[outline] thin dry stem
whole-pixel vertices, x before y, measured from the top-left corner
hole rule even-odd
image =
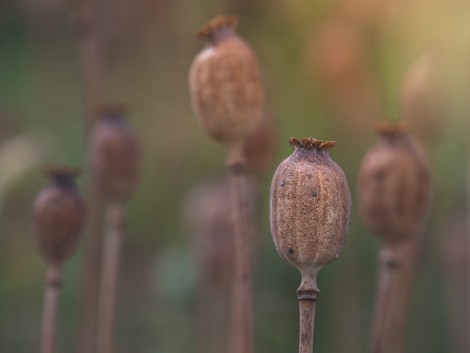
[[[84,237],[84,255],[80,301],[81,305],[81,313],[79,329],[79,353],[93,353],[94,349],[96,327],[100,268],[101,264],[102,236],[103,200],[95,180],[91,180],[90,190],[87,199],[88,217]],[[95,121],[95,108],[102,103],[104,82],[100,32],[97,11],[98,0],[79,0],[79,7],[74,16],[78,39],[79,58],[81,63],[82,70],[86,140],[88,140],[89,134]]]
[[[390,325],[390,318],[393,313],[393,307],[392,307],[394,291],[397,284],[398,272],[401,265],[402,265],[397,256],[394,248],[384,247],[379,254],[379,271],[378,278],[379,282],[377,287],[376,300],[375,315],[372,328],[371,347],[370,349],[371,353],[383,353],[387,351],[387,338],[389,337]]]
[[[113,330],[115,318],[116,300],[116,295],[118,279],[118,275],[120,267],[120,251],[123,233],[123,207],[121,203],[116,202],[109,205],[106,216],[104,248],[99,298],[96,352],[103,353],[113,353]]]
[[[233,208],[234,241],[235,249],[234,292],[234,296],[232,300],[232,331],[231,335],[233,342],[230,351],[234,353],[253,353],[254,348],[252,306],[252,278],[250,249],[251,243],[248,211],[246,207],[247,203],[245,193],[248,181],[246,172],[247,168],[245,160],[242,158],[243,153],[229,153],[228,167],[230,174],[229,178]],[[237,160],[232,157],[237,155],[241,157]]]
[[[314,322],[317,299],[316,294],[315,297],[307,298],[299,298],[300,325],[299,348],[299,353],[313,353],[314,331]]]
[[[59,294],[61,282],[60,266],[57,264],[50,264],[47,270],[45,283],[44,302],[43,313],[42,330],[41,353],[54,353],[56,349],[57,313],[58,309]]]

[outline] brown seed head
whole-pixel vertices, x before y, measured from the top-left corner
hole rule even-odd
[[[259,123],[263,115],[264,101],[264,91],[262,85],[260,71],[253,50],[234,31],[234,18],[230,16],[221,16],[211,21],[199,31],[199,35],[208,39],[208,44],[195,58],[192,63],[189,74],[189,84],[193,109],[200,120],[207,133],[226,145],[241,144],[248,134],[254,130]]]
[[[380,136],[378,141],[366,154],[359,169],[358,184],[359,204],[362,217],[368,229],[387,243],[393,244],[417,234],[424,224],[428,208],[429,200],[430,177],[428,167],[423,153],[403,126],[389,123],[378,124],[376,129]]]
[[[271,117],[265,115],[254,131],[247,138],[243,146],[244,153],[247,159],[248,165],[251,171],[259,176],[263,176],[272,165],[275,153],[276,153],[278,145],[278,134],[277,127]]]
[[[294,149],[293,154],[282,162],[276,170],[271,186],[270,220],[271,230],[276,248],[280,256],[296,267],[304,274],[304,271],[316,272],[325,265],[335,260],[338,256],[346,237],[351,211],[351,197],[345,176],[342,170],[329,156],[329,150],[336,143],[332,141],[322,141],[310,137],[299,140],[292,138],[288,141]]]
[[[85,215],[85,208],[84,203],[76,187],[74,179],[79,174],[79,169],[66,167],[62,167],[47,168],[44,173],[50,178],[50,184],[40,192],[35,199],[33,211],[34,221],[34,234],[39,252],[42,254],[49,263],[62,264],[65,259],[75,250],[84,221]]]
[[[137,140],[131,128],[122,114],[122,109],[108,109],[101,110],[102,114],[100,118],[96,123],[92,132],[91,140],[92,160],[92,167],[94,176],[98,181],[107,198],[126,201],[134,191],[137,183],[139,162],[139,154]]]
[[[450,103],[446,87],[441,73],[434,57],[428,53],[421,56],[409,69],[404,78],[400,93],[400,109],[402,117],[410,122],[411,127],[416,134],[425,141],[433,145],[444,135],[446,128],[446,123],[450,114]]]

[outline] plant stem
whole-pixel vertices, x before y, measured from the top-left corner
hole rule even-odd
[[[103,353],[111,353],[113,350],[113,329],[115,317],[115,306],[118,276],[120,265],[120,251],[123,232],[123,209],[122,204],[118,202],[114,202],[109,205],[107,209],[105,231],[104,248],[99,297],[96,352]]]
[[[84,251],[80,300],[81,304],[81,313],[79,329],[79,353],[93,353],[94,349],[98,303],[102,246],[103,200],[96,182],[92,179],[87,199],[88,213],[87,222],[84,237]],[[87,141],[95,119],[97,106],[102,103],[103,93],[103,71],[100,33],[96,9],[98,0],[81,0],[80,8],[75,12],[75,22],[78,38],[79,57],[82,69],[84,104],[85,129]]]
[[[301,285],[297,290],[297,294],[299,303],[300,323],[299,348],[299,353],[313,353],[314,331],[314,322],[316,305],[319,295],[319,291],[316,284],[316,277],[317,271],[307,272],[302,272],[302,281]]]
[[[57,313],[58,309],[59,291],[60,291],[61,279],[60,266],[57,264],[49,264],[47,269],[45,282],[44,303],[43,311],[42,332],[41,353],[54,353],[56,349]]]
[[[253,321],[252,310],[252,285],[251,256],[250,251],[251,245],[249,219],[247,207],[247,168],[246,161],[243,157],[241,146],[237,146],[232,148],[229,152],[229,157],[227,161],[231,194],[233,206],[233,212],[234,260],[235,264],[234,275],[234,296],[232,300],[232,322],[231,335],[233,342],[230,351],[234,353],[253,353],[254,347]]]
[[[402,264],[397,257],[395,249],[391,247],[383,247],[379,254],[379,270],[378,279],[379,281],[376,296],[375,316],[372,328],[371,349],[371,353],[384,353],[387,349],[387,338],[390,327],[390,318],[393,311],[392,305],[394,290],[397,283],[397,273]]]

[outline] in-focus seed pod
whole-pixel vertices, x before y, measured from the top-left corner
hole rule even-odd
[[[378,122],[374,128],[380,136],[378,141],[366,154],[360,167],[358,178],[358,188],[360,212],[365,223],[369,230],[388,244],[394,244],[404,239],[417,235],[423,226],[428,209],[430,182],[429,169],[424,155],[407,131],[405,125],[386,122]]]
[[[270,222],[271,230],[276,248],[280,256],[299,269],[305,280],[306,275],[314,282],[319,269],[335,260],[338,256],[346,237],[351,213],[351,198],[346,178],[342,170],[329,156],[329,149],[336,143],[332,141],[321,141],[314,138],[305,138],[300,141],[291,137],[289,142],[294,149],[294,153],[280,164],[275,173],[271,187]]]
[[[111,107],[101,108],[101,116],[94,126],[91,137],[92,161],[92,167],[93,173],[99,184],[101,189],[108,198],[115,200],[126,201],[132,194],[136,186],[138,177],[139,157],[138,145],[137,140],[130,126],[124,116],[124,110],[121,108]]]
[[[57,167],[47,169],[45,173],[50,178],[50,184],[40,192],[35,199],[33,211],[34,217],[34,234],[39,252],[42,254],[49,263],[60,265],[76,248],[80,232],[84,223],[85,213],[85,208],[84,203],[76,187],[74,179],[79,173],[80,170],[66,167]]]
[[[260,72],[254,53],[247,43],[235,33],[234,28],[238,20],[235,16],[218,16],[209,22],[199,30],[198,35],[208,41],[207,45],[194,59],[191,66],[189,76],[189,84],[193,108],[206,131],[212,136],[226,145],[241,144],[248,134],[255,129],[263,116],[264,96]]]

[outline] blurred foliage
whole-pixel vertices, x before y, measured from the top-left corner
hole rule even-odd
[[[230,0],[225,2],[177,0],[101,1],[100,6],[104,43],[106,101],[126,103],[142,144],[143,166],[139,190],[127,208],[127,233],[121,277],[117,334],[117,352],[196,352],[197,285],[190,245],[190,231],[183,221],[185,201],[192,188],[210,178],[223,175],[224,149],[204,135],[190,107],[187,85],[189,63],[203,44],[194,38],[197,27],[220,12],[240,13],[239,33],[251,43],[257,53],[264,72],[269,111],[279,125],[279,151],[268,174],[259,181],[255,259],[255,283],[256,351],[261,352],[297,351],[298,313],[295,291],[300,281],[299,273],[279,259],[271,240],[268,222],[269,184],[276,165],[290,153],[287,138],[309,136],[338,140],[331,156],[345,169],[354,198],[356,173],[363,153],[374,140],[369,124],[373,118],[399,119],[398,94],[405,71],[423,51],[431,50],[439,58],[453,99],[451,113],[444,117],[448,130],[442,140],[426,147],[433,170],[434,198],[428,230],[428,242],[413,288],[407,344],[408,352],[449,352],[454,345],[449,330],[448,292],[453,290],[451,281],[444,284],[441,250],[450,213],[465,204],[468,126],[467,92],[470,85],[470,3],[463,0],[396,1],[370,0],[304,1]],[[47,181],[39,174],[43,165],[58,163],[86,165],[81,72],[75,37],[70,20],[79,2],[16,0],[0,2],[0,239],[0,352],[23,352],[37,351],[39,341],[44,265],[34,249],[30,234],[31,204],[36,193]],[[367,348],[375,286],[377,242],[364,228],[354,208],[349,237],[339,259],[319,274],[320,301],[316,313],[316,351],[360,353]],[[73,352],[77,345],[78,298],[81,260],[79,251],[66,266],[60,316],[59,351]],[[339,38],[331,53],[323,52],[328,46],[317,46],[318,33],[330,21],[338,21],[356,34],[353,49],[341,50],[351,43],[351,37]],[[329,60],[343,56],[360,62],[333,65],[317,60],[324,55]],[[86,169],[79,186],[86,191],[90,176]],[[360,76],[351,75],[349,70],[360,70]]]

